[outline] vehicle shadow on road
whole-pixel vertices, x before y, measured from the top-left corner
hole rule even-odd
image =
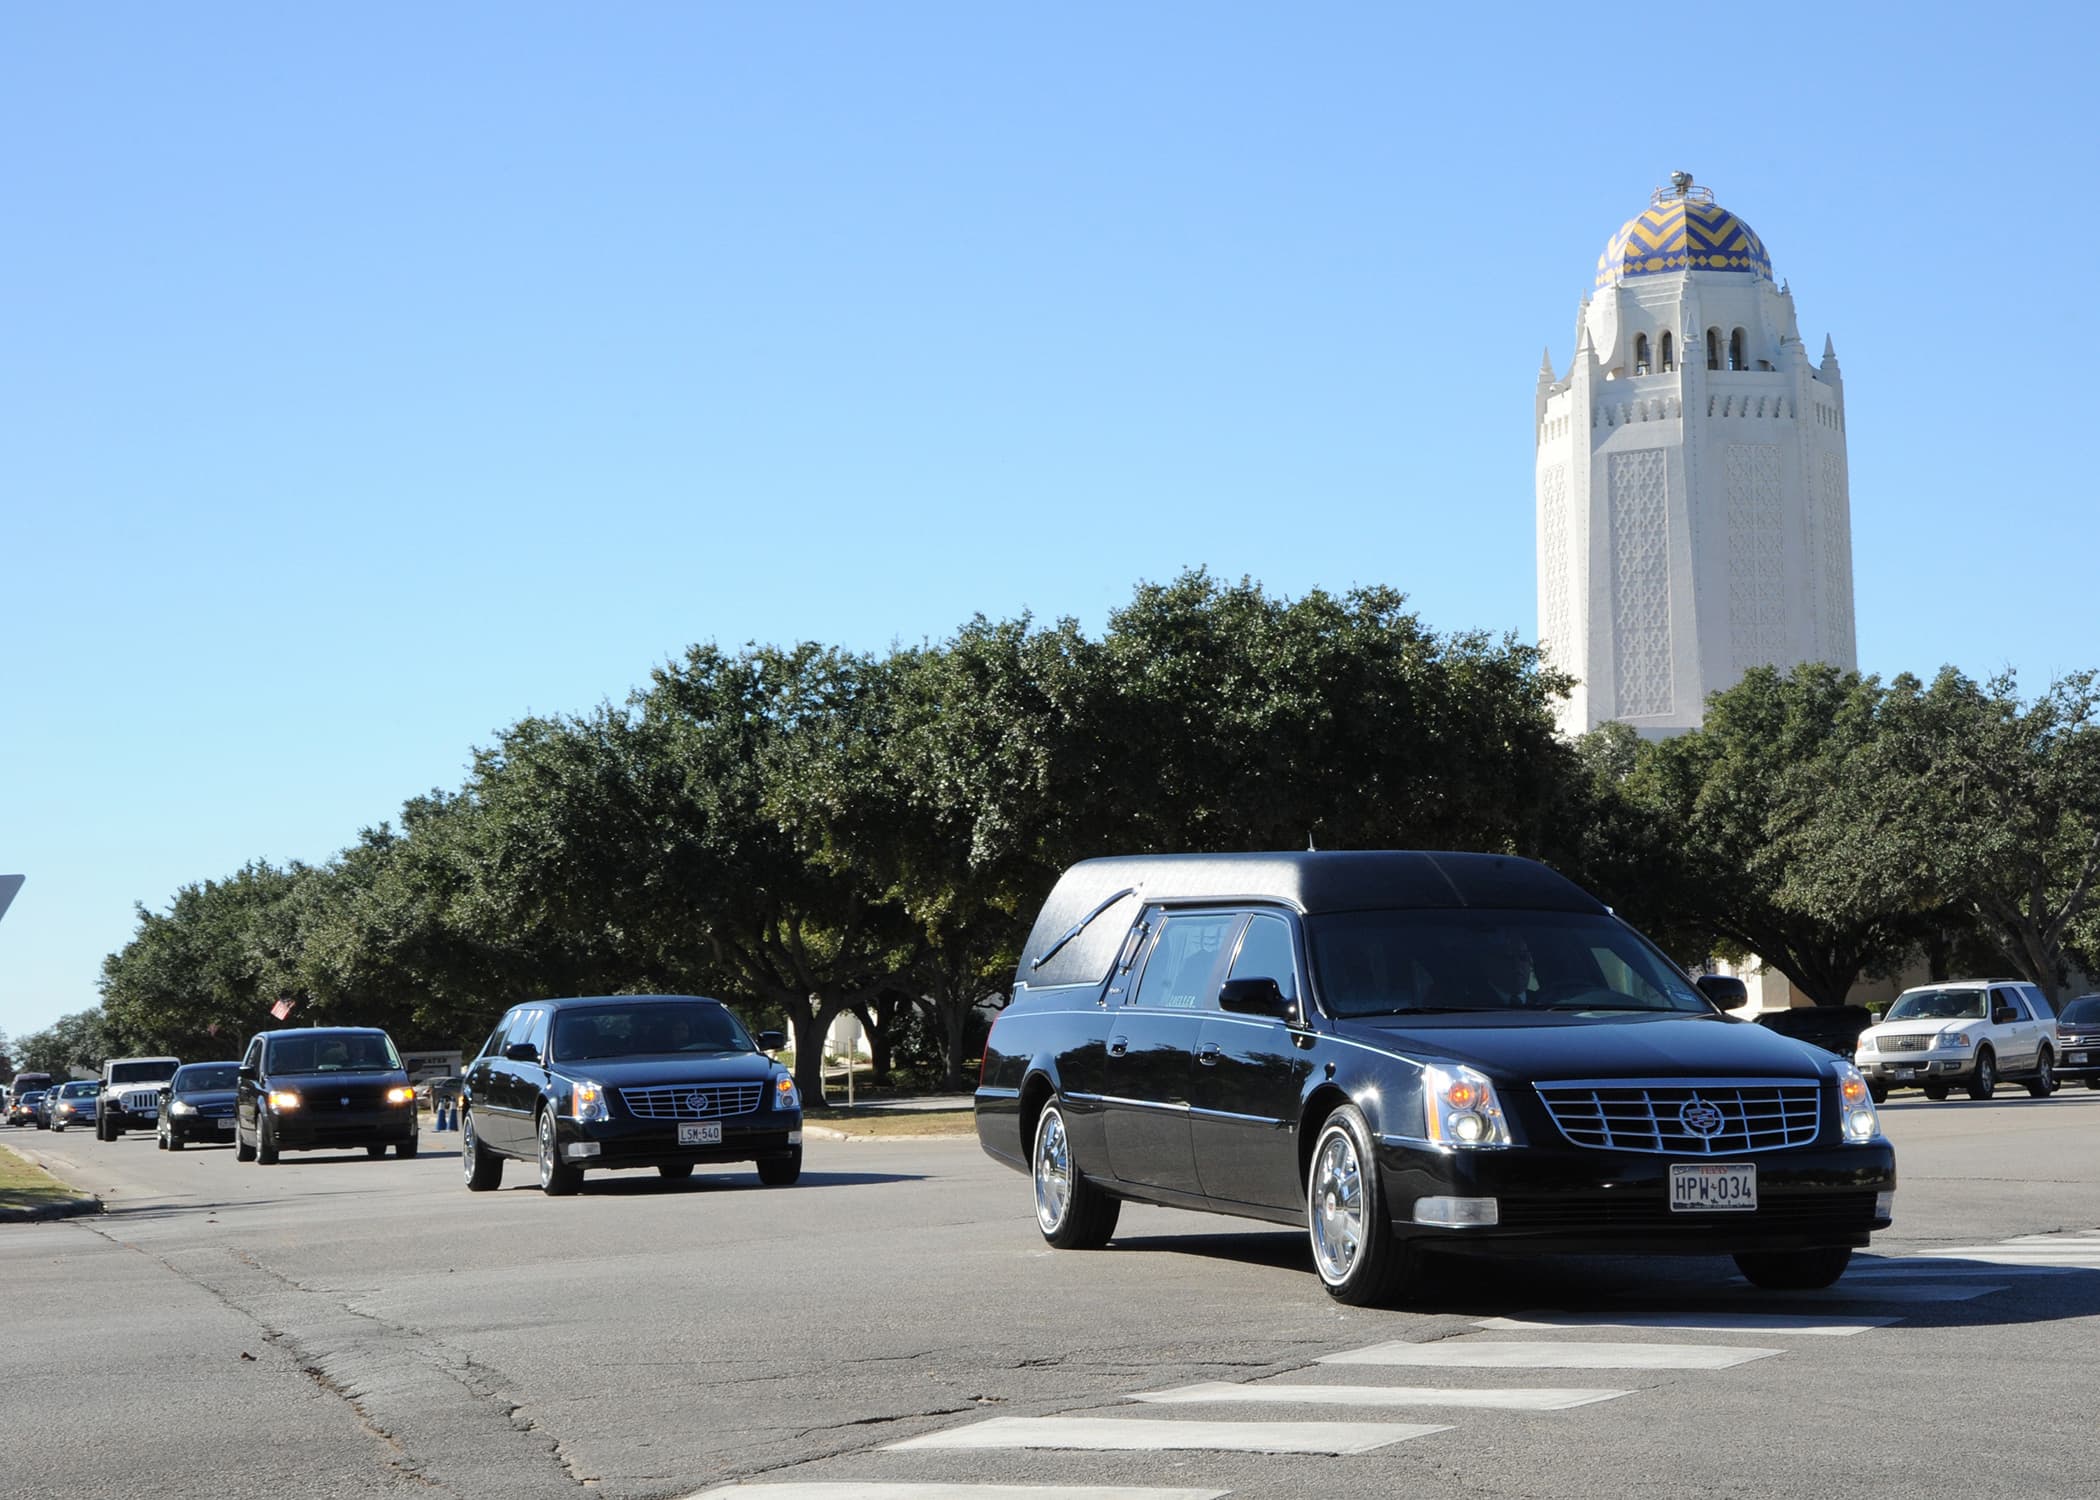
[[[813,1189],[861,1186],[924,1181],[924,1174],[857,1172],[804,1172],[791,1188],[767,1187],[749,1170],[708,1175],[700,1172],[686,1180],[668,1180],[642,1172],[587,1177],[579,1190],[581,1196],[628,1196],[635,1197],[751,1191],[800,1193]]]

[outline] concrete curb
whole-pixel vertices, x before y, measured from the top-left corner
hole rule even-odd
[[[41,1222],[104,1213],[105,1205],[99,1197],[90,1196],[58,1203],[24,1206],[0,1206],[0,1223]]]
[[[805,1119],[803,1129],[804,1137],[838,1141],[925,1141],[975,1139],[974,1127],[961,1128],[951,1132],[902,1135],[887,1135],[875,1132],[855,1132],[833,1126],[814,1124]]]

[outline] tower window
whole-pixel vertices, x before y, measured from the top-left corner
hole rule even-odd
[[[1736,371],[1742,371],[1748,368],[1745,353],[1745,331],[1738,326],[1731,334],[1729,345],[1729,360],[1728,369]]]
[[[1666,331],[1660,337],[1660,369],[1664,372],[1671,372],[1675,370],[1675,362],[1672,332]]]
[[[1636,334],[1634,349],[1634,374],[1643,375],[1650,373],[1649,350],[1649,342],[1646,334]]]
[[[1717,328],[1710,328],[1706,331],[1707,365],[1708,370],[1717,370],[1721,369],[1720,354],[1720,336]]]

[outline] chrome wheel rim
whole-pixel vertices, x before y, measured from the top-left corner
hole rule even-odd
[[[552,1179],[555,1165],[554,1154],[554,1134],[551,1117],[542,1113],[539,1133],[539,1180],[544,1188]]]
[[[475,1165],[475,1136],[471,1116],[463,1115],[461,1120],[462,1148],[461,1155],[464,1175],[470,1178],[474,1175]]]
[[[1364,1240],[1365,1212],[1362,1170],[1353,1138],[1345,1129],[1332,1127],[1319,1142],[1308,1187],[1308,1217],[1312,1250],[1322,1279],[1332,1285],[1345,1281],[1355,1266]]]
[[[2053,1066],[2050,1058],[2045,1052],[2042,1056],[2038,1070],[2038,1081],[2044,1094],[2048,1093],[2053,1091]]]
[[[1046,1109],[1038,1129],[1033,1172],[1039,1225],[1045,1234],[1055,1233],[1066,1219],[1072,1196],[1073,1180],[1068,1141],[1061,1114],[1052,1108]]]

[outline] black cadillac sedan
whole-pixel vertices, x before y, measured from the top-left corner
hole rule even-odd
[[[991,1029],[975,1104],[985,1151],[1033,1177],[1037,1224],[1052,1246],[1088,1249],[1112,1238],[1123,1199],[1303,1225],[1323,1284],[1340,1300],[1363,1304],[1406,1295],[1425,1251],[1731,1254],[1748,1280],[1773,1289],[1826,1286],[1891,1218],[1896,1171],[1865,1083],[1848,1059],[1726,1015],[1665,955],[1577,886],[1530,860],[1473,854],[1356,852],[1109,858],[1073,866],[1054,889],[1024,948],[1012,1000]]]
[[[191,1142],[233,1143],[239,1064],[238,1059],[216,1062],[194,1063],[179,1067],[168,1084],[161,1091],[161,1106],[155,1132],[158,1149],[181,1151]]]
[[[462,1163],[470,1190],[498,1188],[507,1158],[534,1162],[541,1190],[553,1196],[574,1193],[587,1170],[654,1167],[664,1178],[687,1179],[698,1165],[753,1161],[763,1184],[792,1185],[800,1175],[802,1112],[792,1075],[765,1054],[785,1044],[780,1032],[760,1032],[755,1040],[722,1001],[698,996],[621,996],[537,1000],[511,1008],[465,1071],[461,1112]]]
[[[282,1151],[364,1147],[369,1156],[380,1159],[391,1147],[401,1159],[414,1158],[418,1149],[418,1119],[415,1098],[397,1049],[388,1034],[378,1028],[288,1028],[256,1035],[243,1057],[236,1076],[235,1141],[237,1160],[275,1165]]]

